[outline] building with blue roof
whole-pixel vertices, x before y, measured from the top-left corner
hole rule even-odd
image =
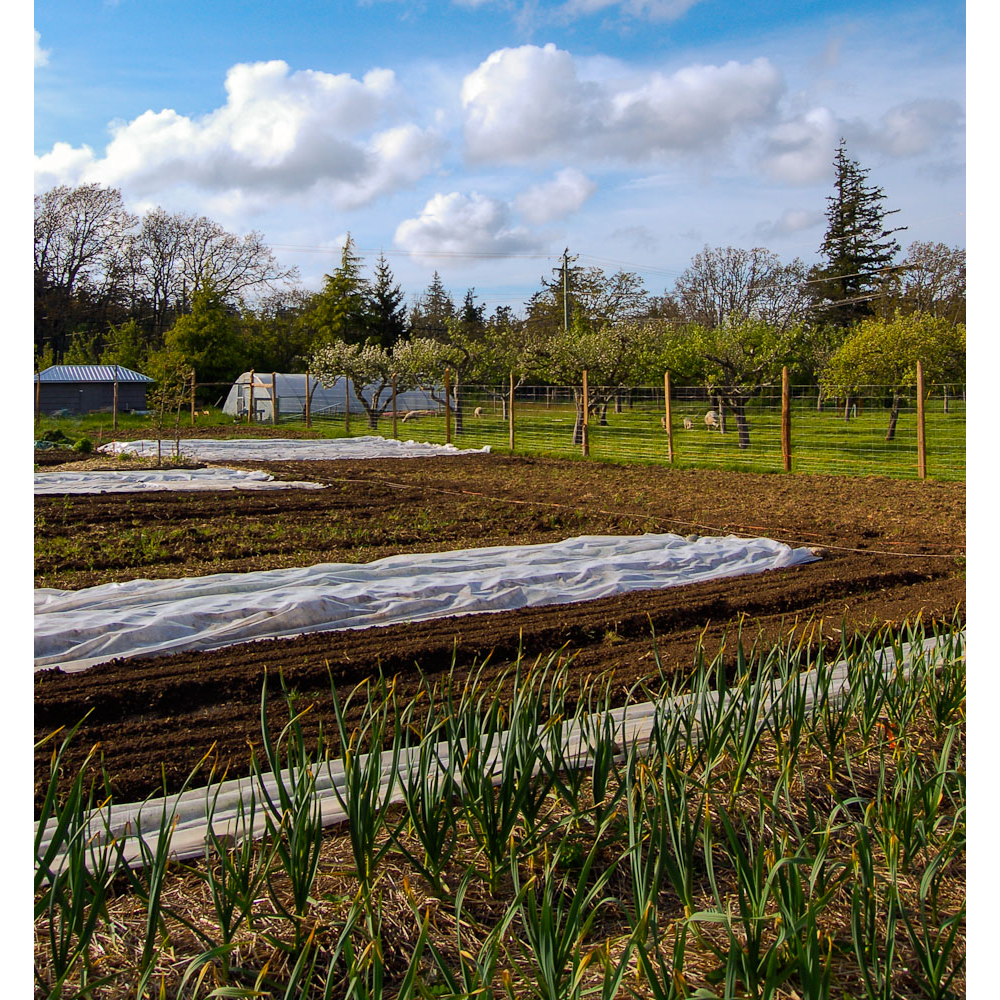
[[[55,365],[35,374],[36,409],[41,413],[50,414],[63,410],[76,414],[96,412],[112,412],[115,404],[115,390],[117,385],[117,412],[127,412],[146,409],[146,392],[153,379],[145,375],[119,365]]]

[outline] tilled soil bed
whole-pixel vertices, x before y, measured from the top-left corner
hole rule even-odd
[[[689,669],[699,640],[711,655],[742,626],[746,641],[808,635],[834,653],[846,633],[896,625],[916,616],[949,621],[964,617],[965,485],[821,476],[774,476],[478,455],[460,458],[351,462],[225,463],[330,485],[317,492],[148,494],[39,498],[36,502],[36,585],[74,588],[139,577],[167,577],[374,559],[388,555],[489,545],[554,541],[575,535],[656,532],[757,535],[825,549],[823,560],[800,568],[568,605],[250,643],[211,652],[115,661],[75,674],[45,671],[35,678],[35,741],[90,714],[77,735],[66,773],[99,741],[116,801],[133,801],[162,790],[161,764],[168,790],[175,790],[210,747],[217,765],[235,774],[247,771],[248,743],[259,746],[261,688],[267,677],[275,732],[288,719],[278,675],[295,694],[297,709],[312,704],[307,730],[333,735],[330,677],[342,694],[373,674],[397,675],[397,699],[404,705],[419,687],[421,671],[429,680],[462,683],[470,670],[490,656],[486,677],[493,676],[520,653],[532,659],[564,646],[574,680],[614,671],[616,701],[624,704],[637,682],[660,667],[668,672]],[[35,752],[36,799],[48,778],[51,743]]]

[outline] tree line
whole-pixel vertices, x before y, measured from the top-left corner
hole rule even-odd
[[[193,369],[199,383],[226,383],[245,370],[311,372],[326,381],[347,374],[358,388],[358,402],[377,423],[379,402],[360,395],[361,386],[387,386],[389,378],[436,392],[446,366],[458,384],[505,384],[509,381],[577,385],[582,369],[589,371],[595,413],[608,407],[601,395],[625,386],[656,383],[668,369],[675,383],[705,386],[734,417],[742,447],[750,445],[746,404],[787,365],[798,383],[816,385],[828,398],[842,400],[866,385],[886,386],[891,435],[904,391],[914,384],[918,358],[929,381],[956,384],[965,380],[965,251],[939,243],[913,242],[903,256],[882,189],[870,183],[867,170],[848,156],[843,140],[836,151],[834,192],[827,198],[827,225],[816,266],[784,261],[766,248],[705,247],[663,295],[649,294],[638,274],[580,265],[567,253],[518,312],[501,305],[489,315],[471,287],[457,304],[436,271],[426,289],[408,303],[383,254],[368,276],[349,234],[338,264],[315,293],[300,287],[296,270],[281,267],[259,233],[238,237],[206,218],[153,210],[140,219],[125,210],[120,191],[94,184],[55,188],[35,198],[35,363],[118,363],[163,379]]]

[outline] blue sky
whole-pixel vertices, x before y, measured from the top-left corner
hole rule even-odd
[[[311,289],[334,264],[347,231],[363,251],[384,252],[407,293],[419,293],[436,269],[457,299],[473,285],[483,301],[520,307],[567,246],[584,263],[639,271],[651,293],[662,294],[703,246],[765,246],[787,259],[812,260],[822,237],[834,146],[841,135],[899,213],[900,241],[930,240],[965,246],[965,6],[954,2],[723,2],[719,0],[561,0],[555,3],[478,0],[432,3],[380,0],[293,4],[132,0],[43,1],[35,4],[34,188],[98,181],[120,187],[129,206],[206,214],[234,231],[258,230]]]

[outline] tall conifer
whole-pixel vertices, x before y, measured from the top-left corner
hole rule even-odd
[[[899,210],[886,210],[884,189],[866,181],[869,171],[847,155],[845,142],[842,138],[834,158],[835,176],[834,194],[827,198],[827,230],[819,251],[826,263],[814,267],[810,274],[812,292],[816,299],[817,319],[841,327],[850,326],[874,312],[872,301],[901,248],[892,235],[907,227],[886,228],[885,219]]]

